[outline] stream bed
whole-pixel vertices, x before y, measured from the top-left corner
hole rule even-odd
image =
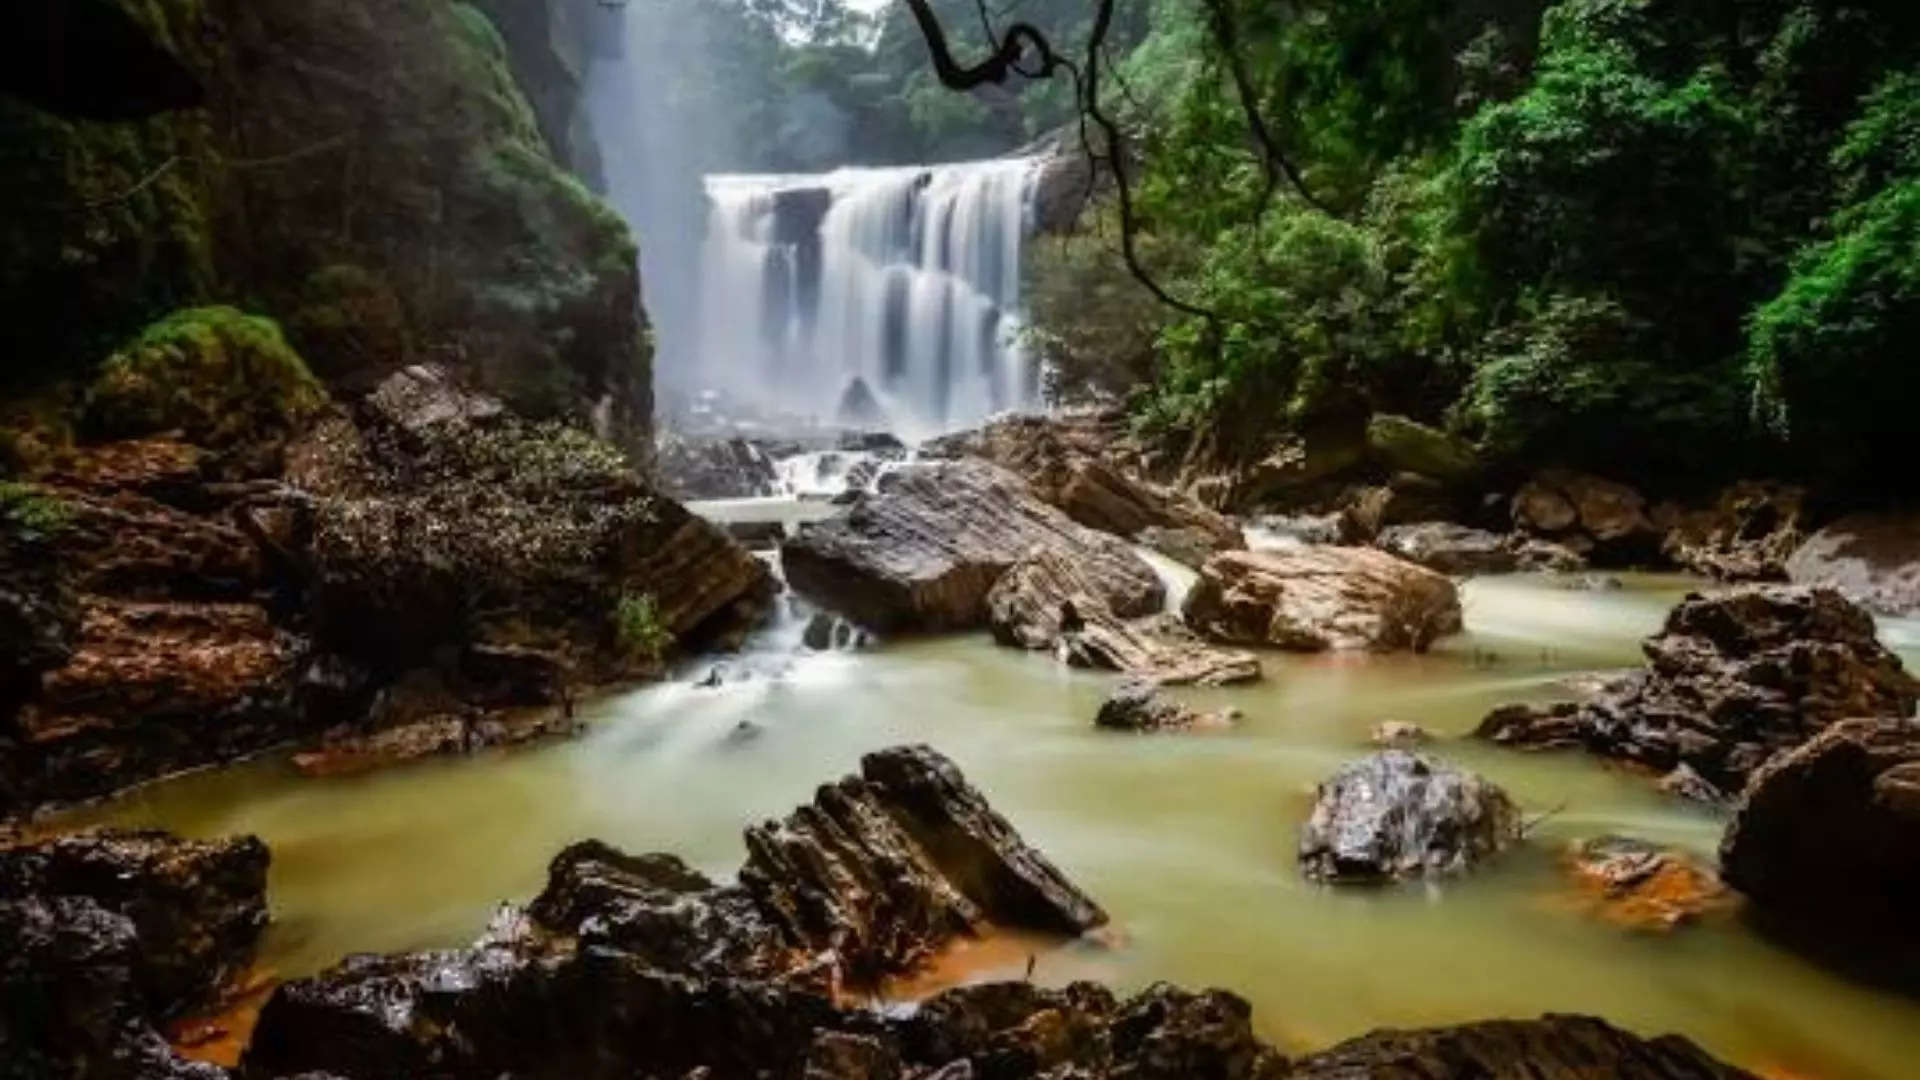
[[[592,835],[632,851],[670,850],[721,879],[742,861],[741,827],[786,812],[876,747],[926,741],[952,757],[1007,818],[1113,914],[1115,946],[1076,945],[1038,954],[1034,979],[1098,978],[1129,990],[1155,980],[1230,987],[1253,1001],[1258,1028],[1288,1051],[1324,1045],[1368,1029],[1558,1011],[1592,1012],[1646,1034],[1677,1030],[1731,1061],[1776,1077],[1901,1080],[1920,1063],[1920,1002],[1848,982],[1758,937],[1734,916],[1660,935],[1623,930],[1581,914],[1554,860],[1573,839],[1624,833],[1713,856],[1723,819],[1658,793],[1650,782],[1576,754],[1530,755],[1459,740],[1495,704],[1555,697],[1561,677],[1638,663],[1638,645],[1693,582],[1674,576],[1625,575],[1622,589],[1572,590],[1529,576],[1476,579],[1462,586],[1468,631],[1423,656],[1265,654],[1267,681],[1252,687],[1177,692],[1192,704],[1239,707],[1246,719],[1233,733],[1134,737],[1094,730],[1090,719],[1115,679],[994,645],[984,634],[904,641],[856,652],[802,652],[795,618],[771,628],[748,657],[695,661],[669,680],[585,706],[589,730],[577,740],[342,779],[303,779],[279,756],[154,784],[79,815],[88,822],[161,826],[194,836],[254,832],[273,848],[264,964],[282,977],[312,973],[348,953],[465,945],[502,901],[529,899],[544,883],[546,862],[568,842]],[[1301,880],[1293,850],[1316,783],[1368,749],[1367,732],[1383,719],[1417,722],[1441,739],[1430,751],[1487,774],[1542,820],[1526,845],[1473,876],[1441,884],[1337,891]],[[978,950],[965,977],[1021,977],[1028,956],[1020,946]],[[1910,667],[1920,666],[1920,625],[1887,624],[1884,634]],[[718,663],[721,685],[696,685]]]

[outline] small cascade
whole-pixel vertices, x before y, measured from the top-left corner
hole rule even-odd
[[[1001,410],[1029,408],[1038,398],[1038,377],[1019,343],[1020,250],[1029,221],[1034,162],[1021,158],[936,166],[843,169],[823,175],[715,175],[705,182],[710,206],[704,249],[696,362],[702,377],[723,384],[729,392],[851,426],[888,428],[917,437],[969,425]]]

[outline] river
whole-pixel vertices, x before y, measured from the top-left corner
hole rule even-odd
[[[1571,590],[1525,576],[1471,580],[1463,588],[1468,631],[1425,656],[1265,656],[1268,678],[1257,687],[1180,693],[1195,704],[1234,704],[1247,718],[1224,735],[1129,736],[1096,731],[1090,721],[1112,677],[1066,670],[1044,657],[995,647],[983,634],[905,641],[857,652],[799,653],[794,622],[777,625],[718,688],[695,684],[716,660],[694,662],[670,680],[588,706],[589,733],[574,741],[338,779],[304,780],[279,756],[154,784],[82,815],[90,821],[162,826],[198,836],[252,831],[273,847],[266,965],[285,977],[316,971],[346,953],[461,945],[475,937],[499,902],[529,898],[543,883],[546,861],[569,841],[593,835],[631,850],[671,850],[720,878],[742,860],[741,827],[807,800],[817,784],[854,769],[861,752],[900,742],[928,742],[950,755],[1018,828],[1113,913],[1117,943],[1043,951],[1033,977],[1050,982],[1093,976],[1130,989],[1158,979],[1231,987],[1254,1001],[1259,1028],[1287,1050],[1319,1046],[1368,1029],[1555,1011],[1593,1012],[1646,1034],[1678,1030],[1732,1061],[1779,1076],[1882,1080],[1910,1077],[1920,1056],[1920,1003],[1833,977],[1726,918],[1660,935],[1623,931],[1571,910],[1554,858],[1571,840],[1617,831],[1712,855],[1723,822],[1714,814],[1659,795],[1649,782],[1578,755],[1530,755],[1444,738],[1433,751],[1485,773],[1546,819],[1523,848],[1470,877],[1442,884],[1342,891],[1308,884],[1295,872],[1293,847],[1315,783],[1366,749],[1367,730],[1383,719],[1417,722],[1441,737],[1465,734],[1493,704],[1550,697],[1564,675],[1637,663],[1637,646],[1691,583],[1673,576],[1627,576],[1619,590]],[[968,974],[1020,976],[1027,954],[1008,947],[971,956]],[[1920,664],[1920,625],[1886,627],[1908,665]]]

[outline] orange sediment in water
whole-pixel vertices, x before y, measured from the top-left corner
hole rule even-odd
[[[175,1051],[185,1058],[231,1068],[238,1065],[262,1009],[281,980],[273,971],[255,968],[242,974],[211,1009],[177,1020],[168,1027],[167,1036]]]

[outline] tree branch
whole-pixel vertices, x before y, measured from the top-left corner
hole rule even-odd
[[[1230,0],[1201,0],[1209,10],[1214,37],[1226,61],[1250,132],[1260,156],[1266,180],[1255,214],[1264,214],[1284,175],[1304,201],[1316,209],[1333,216],[1332,211],[1312,194],[1302,176],[1282,152],[1277,140],[1265,122],[1259,107],[1258,93],[1241,54]]]

